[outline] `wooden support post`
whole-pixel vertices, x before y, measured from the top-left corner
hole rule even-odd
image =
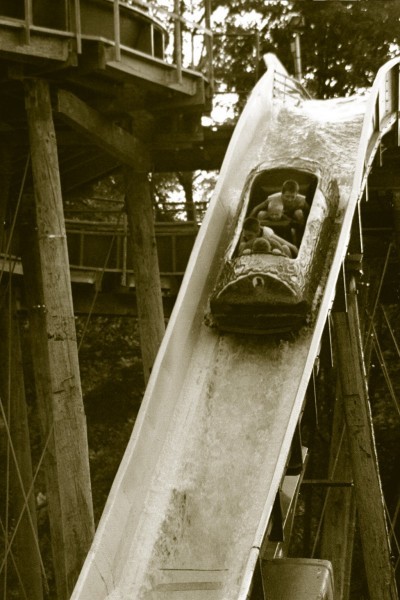
[[[29,311],[36,391],[42,430],[43,443],[47,443],[46,462],[46,482],[57,593],[57,600],[67,600],[70,596],[93,537],[94,523],[91,493],[86,424],[81,389],[68,256],[55,135],[48,84],[39,80],[32,80],[25,83],[25,98],[29,132],[34,186],[34,207],[25,222],[25,229],[22,233],[22,256],[27,303]]]
[[[348,600],[350,589],[351,569],[355,530],[355,507],[354,490],[350,487],[340,487],[338,488],[329,488],[322,534],[321,557],[332,561],[335,582],[334,595],[335,600]],[[335,402],[329,465],[329,479],[336,481],[352,481],[352,473],[343,410],[342,400],[339,388]]]
[[[151,163],[147,148],[140,138],[113,123],[69,92],[59,91],[57,95],[57,111],[62,118],[73,127],[97,143],[105,150],[121,160],[125,166],[126,180],[126,206],[133,247],[133,262],[135,274],[135,282],[141,340],[141,346],[145,381],[147,381],[165,329],[164,322],[157,252],[155,238],[151,198],[147,173],[151,170]]]
[[[9,143],[2,142],[0,145],[0,187],[1,191],[0,202],[0,252],[4,252],[6,248],[5,239],[5,224],[9,207],[9,192],[11,183],[12,175],[13,162],[15,155],[15,147]]]
[[[210,94],[212,97],[214,90],[214,84],[213,61],[213,43],[212,32],[211,17],[212,13],[211,0],[205,0],[204,6],[205,14],[205,26],[207,30],[205,37],[206,58],[207,62],[206,65],[207,75],[209,80],[210,90]]]
[[[174,0],[174,58],[176,66],[177,71],[177,82],[180,83],[182,82],[182,43],[181,20],[181,15],[180,0]]]
[[[15,537],[5,560],[10,567],[5,572],[15,572],[15,583],[18,587],[19,597],[31,600],[42,600],[43,594],[40,553],[38,539],[35,495],[32,489],[32,467],[29,428],[26,404],[18,323],[14,295],[12,294],[11,302],[6,301],[0,312],[0,390],[2,407],[1,414],[7,421],[7,433],[9,437],[9,472],[10,490],[3,490],[3,498],[9,498],[9,521],[13,524],[13,528],[18,524],[16,532],[11,528],[8,538],[11,534]]]
[[[134,173],[130,168],[125,168],[126,202],[126,207],[131,236],[133,265],[134,269],[136,297],[138,310],[142,357],[145,380],[146,384],[165,330],[158,261],[150,187],[147,175],[142,173]]]
[[[338,367],[342,393],[345,418],[355,486],[355,495],[363,553],[368,585],[371,600],[394,600],[398,598],[393,567],[391,563],[389,541],[373,431],[372,419],[370,410],[360,333],[355,281],[353,277],[348,296],[348,313],[339,312],[333,314],[334,328],[337,345]]]
[[[396,190],[393,193],[392,203],[393,207],[392,211],[393,217],[393,222],[394,236],[395,244],[398,256],[400,256],[400,191]]]

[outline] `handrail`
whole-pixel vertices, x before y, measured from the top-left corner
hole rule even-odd
[[[82,40],[81,17],[79,0],[74,0],[74,8],[75,26],[75,30],[77,50],[78,54],[81,54],[82,50]]]
[[[153,212],[156,226],[175,225],[179,227],[192,223],[200,224],[209,205],[208,200],[203,201],[187,202],[165,202],[155,203]],[[83,222],[92,223],[93,227],[105,221],[100,217],[107,217],[111,226],[116,226],[117,217],[121,214],[122,204],[117,201],[115,203],[120,205],[115,208],[94,207],[90,208],[85,207],[69,208],[65,208],[66,223],[74,223],[79,225]],[[76,219],[72,219],[72,215],[83,215]],[[84,217],[86,215],[86,222]]]
[[[24,0],[25,16],[25,40],[26,44],[30,44],[30,29],[32,25],[32,7],[31,0]]]
[[[79,232],[84,231],[88,234],[93,235],[104,232],[112,234],[119,235],[125,231],[125,221],[116,226],[115,222],[67,219],[64,220],[67,228],[67,232]],[[179,232],[182,236],[189,230],[198,231],[200,225],[195,221],[160,221],[155,223],[156,234],[168,235],[171,233]],[[127,235],[130,235],[128,231]]]
[[[104,270],[104,272],[121,273],[121,285],[127,285],[128,275],[133,274],[133,266],[129,260],[128,245],[130,235],[127,223],[127,219],[123,219],[117,226],[114,222],[87,222],[66,220],[66,227],[71,269],[76,269],[90,271]],[[186,228],[173,223],[166,223],[167,227],[156,227],[155,233],[157,247],[160,254],[160,276],[182,276],[198,231],[197,223],[188,223]],[[116,239],[108,266],[104,268],[102,262],[99,263],[99,248],[109,247],[109,237]],[[92,237],[96,237],[96,251],[90,241]]]
[[[309,99],[312,97],[309,93],[298,80],[294,78],[287,74],[283,74],[282,72],[276,71],[274,74],[274,93],[276,90],[278,96],[287,96],[287,95],[299,97],[299,96],[304,99]],[[283,94],[281,93],[282,91],[281,84],[283,87]]]
[[[296,99],[310,99],[311,97],[309,93],[299,81],[288,74],[287,71],[283,71],[281,64],[277,62],[275,56],[267,53],[263,58],[267,69],[271,73],[272,81],[272,96],[283,98],[292,97]]]
[[[134,271],[130,253],[128,251],[128,245],[130,236],[126,220],[116,228],[115,223],[103,222],[99,223],[75,221],[66,221],[67,240],[69,252],[70,271],[85,273],[99,272],[120,274],[120,282],[123,287],[129,285],[129,276],[134,275]],[[198,225],[193,222],[186,227],[178,226],[173,227],[173,223],[162,223],[160,228],[156,228],[155,234],[157,247],[160,254],[160,277],[182,277],[198,232]],[[102,250],[110,248],[110,237],[116,240],[109,255],[108,265],[104,268]],[[14,250],[7,258],[12,264],[19,264],[21,259],[18,251]],[[6,256],[0,253],[0,259],[6,260]],[[90,241],[95,238],[95,246]],[[99,228],[92,227],[99,224]]]

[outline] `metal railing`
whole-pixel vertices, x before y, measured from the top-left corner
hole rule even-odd
[[[131,287],[134,283],[134,276],[132,250],[130,246],[130,235],[126,213],[116,208],[95,210],[97,209],[67,209],[65,222],[70,266],[73,281],[97,284],[102,281],[105,274],[111,275],[116,286]],[[199,221],[182,219],[187,208],[187,203],[172,203],[172,209],[163,204],[165,221],[155,222],[155,234],[162,287],[168,287],[177,291],[186,268],[199,228]],[[19,245],[21,240],[14,235],[5,252],[0,253],[0,262],[2,271],[22,275]],[[199,219],[205,211],[207,203],[203,202],[197,215]]]
[[[302,98],[303,99],[310,99],[311,97],[307,91],[298,80],[293,77],[286,75],[279,71],[275,71],[274,84],[274,97],[290,97],[296,99]]]
[[[130,236],[126,216],[124,212],[118,222],[108,221],[90,221],[66,219],[67,240],[70,266],[72,270],[118,274],[119,285],[128,286],[133,276],[132,252],[130,248]],[[198,231],[198,224],[191,222],[167,222],[156,224],[155,232],[161,278],[175,278],[179,280],[183,275]]]

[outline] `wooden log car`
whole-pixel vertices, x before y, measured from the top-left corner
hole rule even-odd
[[[314,161],[303,159],[293,159],[289,165],[273,165],[273,161],[259,165],[250,172],[243,188],[238,218],[225,260],[210,298],[210,314],[205,321],[221,330],[259,334],[296,330],[306,323],[310,316],[315,295],[323,272],[335,217],[337,213],[339,195],[337,183]],[[243,222],[262,198],[280,190],[283,182],[288,179],[295,179],[299,184],[301,193],[305,196],[310,209],[304,226],[297,230],[298,256],[294,258],[270,253],[254,253],[238,255]],[[283,233],[278,227],[273,230],[279,236],[284,237]]]

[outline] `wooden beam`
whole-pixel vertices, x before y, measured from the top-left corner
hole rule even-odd
[[[394,570],[391,561],[391,554],[375,445],[371,413],[368,396],[360,332],[355,281],[352,278],[348,295],[348,312],[333,312],[334,331],[337,345],[338,368],[341,385],[345,418],[355,486],[355,495],[363,553],[370,598],[372,600],[398,600]]]
[[[146,146],[136,137],[114,123],[108,118],[99,113],[76,96],[63,90],[58,90],[55,110],[64,120],[76,130],[82,133],[95,143],[124,164],[129,166],[137,172],[150,172],[151,164]]]
[[[56,142],[48,84],[40,79],[25,82],[25,96],[29,133],[35,197],[24,197],[28,203],[25,224],[22,234],[22,256],[26,293],[30,322],[35,383],[43,440],[47,445],[45,469],[53,555],[58,600],[68,600],[92,541],[94,530],[86,425],[81,388],[67,246],[58,166]]]
[[[323,526],[321,546],[321,557],[332,561],[335,582],[334,593],[334,600],[348,600],[350,592],[351,571],[355,529],[355,509],[354,492],[352,487],[341,487],[337,488],[330,488],[327,493],[326,507]],[[344,419],[342,400],[339,388],[335,404],[330,451],[329,472],[330,478],[334,481],[352,481],[352,472]]]
[[[134,173],[126,168],[125,173],[126,197],[126,206],[131,236],[132,252],[132,259],[134,270],[137,303],[139,319],[139,325],[144,373],[146,384],[165,330],[158,258],[154,226],[153,209],[148,178],[143,174]]]
[[[102,44],[103,47],[99,50],[98,56],[102,58],[97,68],[107,69],[113,76],[125,80],[132,80],[132,77],[138,78],[154,86],[156,85],[188,96],[196,105],[200,106],[205,103],[204,84],[204,79],[201,73],[191,71],[183,70],[181,81],[176,66],[167,63],[159,59],[141,53],[136,56],[133,51],[125,52],[122,48],[122,53],[121,60],[115,60],[115,49],[111,46]]]
[[[41,32],[34,29],[31,30],[31,38],[29,44],[21,43],[21,30],[19,26],[12,28],[1,26],[0,47],[0,57],[10,61],[10,58],[27,60],[25,61],[32,63],[39,61],[43,66],[43,60],[54,65],[54,61],[65,63],[76,64],[76,55],[71,50],[71,46],[70,39],[64,35],[53,31]]]

